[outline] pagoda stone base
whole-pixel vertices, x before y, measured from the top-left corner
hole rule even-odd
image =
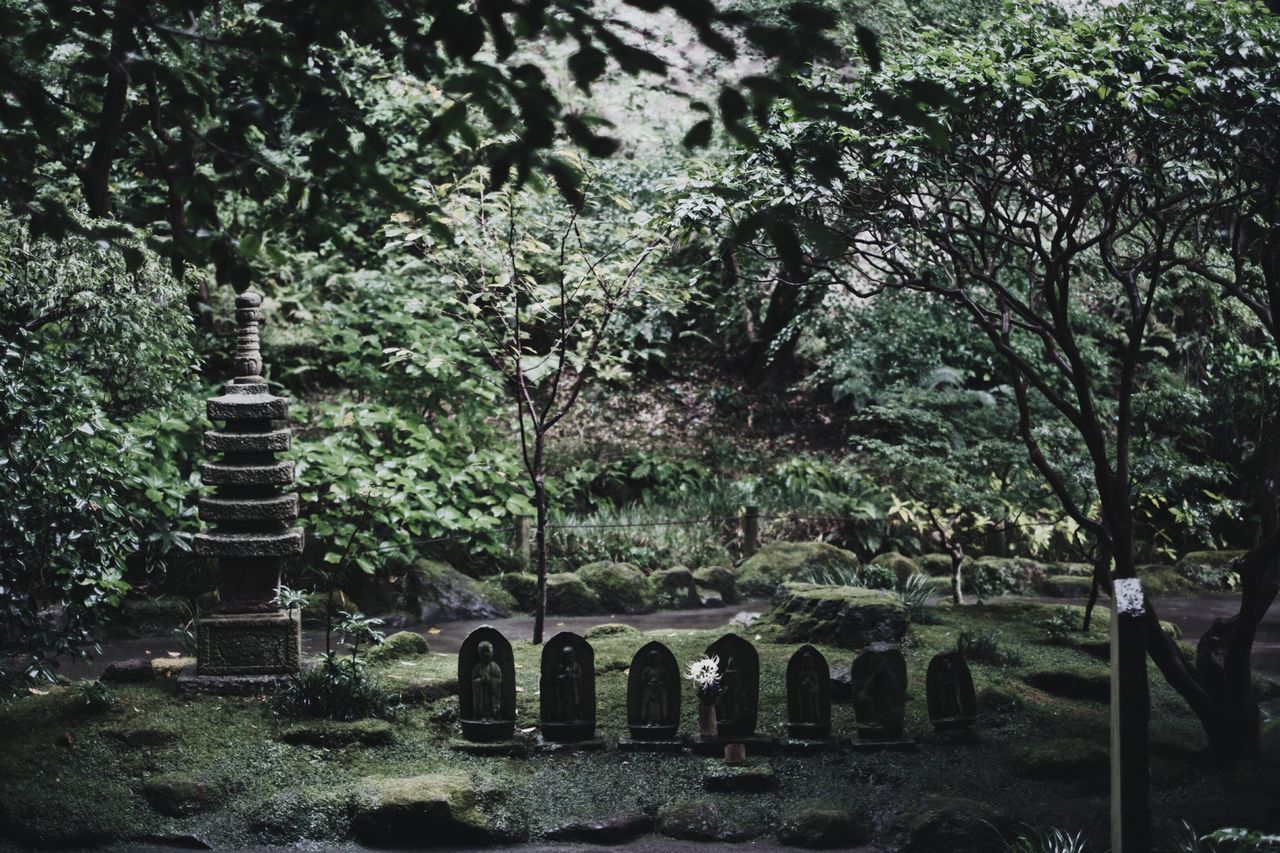
[[[300,620],[298,612],[276,611],[264,613],[212,614],[201,618],[198,625],[197,644],[197,676],[286,676],[298,673],[302,665]]]
[[[179,695],[187,696],[204,695],[233,696],[257,696],[269,694],[286,684],[290,680],[290,675],[197,675],[194,666],[183,671],[176,679],[176,689]]]

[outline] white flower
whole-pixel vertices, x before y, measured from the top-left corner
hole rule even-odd
[[[690,663],[685,677],[693,681],[700,687],[706,687],[717,683],[719,679],[719,657],[705,657]]]

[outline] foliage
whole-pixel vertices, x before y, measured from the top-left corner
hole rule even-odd
[[[271,696],[271,707],[277,714],[295,717],[325,718],[342,721],[369,718],[391,719],[398,709],[398,698],[371,673],[362,658],[340,658],[333,651],[325,654],[313,665],[290,677],[289,682]]]
[[[1083,853],[1088,848],[1080,832],[1071,833],[1059,828],[1028,828],[1028,830],[1009,841],[1005,841],[1004,853]]]
[[[82,705],[87,712],[95,714],[105,713],[112,708],[116,700],[110,685],[98,680],[81,679],[75,683],[75,690]]]
[[[928,623],[929,615],[927,601],[934,589],[928,576],[920,572],[913,572],[897,579],[894,589],[896,595],[906,609],[909,618],[914,624]]]
[[[955,651],[961,654],[968,660],[1002,667],[1019,665],[1021,661],[1020,656],[1013,650],[1002,648],[999,637],[994,632],[984,631],[973,631],[966,629],[959,632],[956,639]]]
[[[179,399],[190,355],[189,322],[177,285],[151,254],[136,272],[128,272],[120,253],[79,238],[57,242],[29,237],[11,220],[0,228],[0,475],[5,499],[0,504],[0,649],[0,689],[10,690],[21,681],[51,679],[58,655],[86,656],[94,646],[90,631],[129,588],[124,576],[125,559],[139,547],[140,532],[152,543],[155,530],[147,516],[159,501],[129,463],[149,428],[144,424],[134,436],[127,423],[144,408],[161,408]],[[171,541],[181,548],[185,541],[177,535]]]
[[[1070,607],[1064,606],[1056,609],[1050,617],[1042,622],[1049,642],[1059,644],[1067,642],[1080,627],[1077,609]]]

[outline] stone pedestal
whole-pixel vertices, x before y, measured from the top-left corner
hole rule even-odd
[[[179,691],[186,693],[257,693],[301,670],[300,615],[276,607],[282,558],[303,553],[303,529],[291,526],[298,516],[298,496],[285,490],[294,480],[294,462],[274,459],[276,453],[290,449],[292,433],[280,423],[288,418],[288,400],[271,394],[263,377],[258,335],[261,296],[246,292],[236,298],[237,339],[235,359],[237,374],[222,395],[207,400],[208,417],[226,425],[204,435],[204,449],[223,458],[202,465],[202,482],[216,487],[217,495],[199,501],[200,519],[214,525],[193,538],[194,553],[219,559],[219,603],[211,613],[203,614],[197,627],[197,671],[179,678]]]

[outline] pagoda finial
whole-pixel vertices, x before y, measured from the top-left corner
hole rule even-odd
[[[261,319],[261,308],[262,298],[257,292],[247,291],[238,295],[235,300],[235,312],[238,330],[235,352],[235,384],[255,384],[264,382],[262,375],[263,364],[260,349],[259,323]]]

